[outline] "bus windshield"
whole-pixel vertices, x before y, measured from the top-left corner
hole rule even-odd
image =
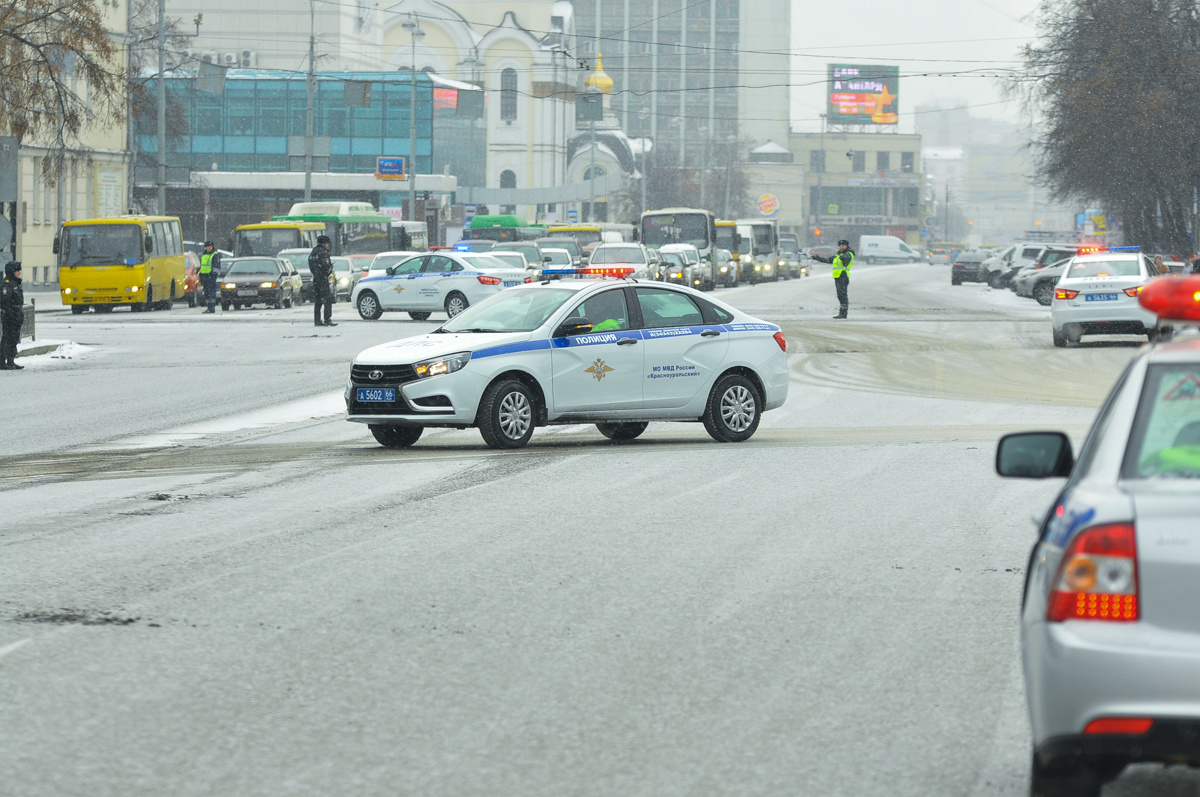
[[[642,218],[642,243],[647,246],[656,248],[667,244],[678,243],[688,243],[700,249],[707,249],[709,245],[708,232],[708,216],[699,213],[648,215]]]
[[[113,264],[135,265],[144,263],[142,227],[134,224],[65,225],[60,244],[60,263],[65,267]]]
[[[735,243],[735,228],[730,226],[717,226],[716,230],[715,245],[718,248],[725,249],[734,252],[738,251],[738,247]]]
[[[299,229],[293,228],[259,228],[255,229],[238,229],[235,234],[234,253],[236,257],[251,256],[276,256],[281,250],[301,247],[303,243]]]
[[[776,244],[774,239],[772,227],[769,225],[762,225],[756,224],[750,226],[753,232],[755,252],[769,252],[774,251]]]

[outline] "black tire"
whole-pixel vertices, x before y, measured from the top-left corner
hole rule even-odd
[[[196,300],[196,296],[195,292],[187,295],[187,303],[189,308],[195,308],[197,303]]]
[[[1048,281],[1044,281],[1036,284],[1033,289],[1032,296],[1041,306],[1050,306],[1053,300],[1055,288],[1054,284]]]
[[[874,265],[876,261],[873,256],[867,256],[863,258],[867,265]]]
[[[453,291],[446,297],[444,308],[449,318],[453,318],[464,310],[469,306],[469,302],[463,294],[457,291]]]
[[[283,309],[284,305],[282,294],[282,291],[277,298],[274,304],[274,309]]]
[[[235,301],[234,303],[233,301],[233,307],[235,311],[239,311],[241,310],[243,306],[241,302],[239,302]]]
[[[961,279],[958,277],[952,274],[951,279],[951,286],[957,286],[961,284]]]
[[[648,427],[648,422],[607,422],[596,424],[598,431],[606,438],[616,441],[631,441],[640,436]]]
[[[221,307],[223,311],[228,311],[230,308],[230,302],[226,301],[222,301],[221,303]]]
[[[424,321],[428,320],[431,315],[431,312],[408,312],[410,318],[415,321]]]
[[[360,293],[357,303],[357,309],[361,317],[365,320],[378,320],[383,313],[381,305],[376,295],[371,291],[367,290]]]
[[[994,272],[990,272],[987,281],[990,288],[995,289],[1001,289],[1003,286],[1003,274],[999,270]]]
[[[369,429],[379,444],[386,448],[393,449],[407,448],[416,443],[422,435],[424,427],[407,425],[370,425]]]
[[[288,309],[292,308],[293,304],[293,298],[294,297],[290,296],[283,300],[283,307]]]
[[[1052,337],[1054,346],[1060,348],[1064,348],[1068,346],[1068,340],[1066,335],[1056,330],[1052,330]]]
[[[1099,772],[1083,765],[1048,767],[1041,764],[1036,753],[1032,757],[1030,788],[1030,797],[1100,797],[1103,780]]]
[[[73,315],[78,315],[83,313],[86,311],[87,307],[83,305],[71,305],[71,311]]]
[[[477,423],[484,441],[489,447],[499,449],[514,449],[524,447],[532,435],[537,414],[536,400],[530,390],[521,382],[514,380],[493,382],[485,392],[479,406]]]
[[[702,420],[706,429],[712,438],[718,442],[742,442],[754,435],[761,418],[762,398],[753,382],[738,374],[726,374],[717,380],[710,394]]]

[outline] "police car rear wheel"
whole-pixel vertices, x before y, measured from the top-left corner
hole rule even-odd
[[[409,312],[410,318],[415,321],[426,321],[431,316],[431,312]]]
[[[518,380],[495,382],[486,390],[480,404],[478,425],[485,443],[492,448],[508,449],[521,448],[527,444],[534,430],[535,400],[530,390]]]
[[[626,422],[624,423],[596,423],[597,429],[604,437],[616,441],[631,441],[640,436],[648,427],[648,422]]]
[[[357,308],[360,315],[364,320],[376,320],[382,316],[382,309],[377,298],[373,292],[369,291],[363,291],[360,295],[357,302]]]
[[[702,420],[708,433],[719,442],[741,442],[747,440],[755,433],[761,417],[761,403],[756,386],[746,377],[736,374],[728,374],[717,381],[711,393]]]
[[[370,430],[379,444],[387,448],[397,449],[409,447],[416,443],[423,433],[423,427],[402,425],[370,425]]]

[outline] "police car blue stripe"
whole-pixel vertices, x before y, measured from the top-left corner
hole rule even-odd
[[[472,354],[473,359],[547,349],[551,347],[551,340],[541,339],[503,345],[482,349]]]
[[[612,344],[624,338],[632,338],[640,340],[649,340],[700,335],[707,330],[714,329],[730,332],[766,331],[771,332],[779,331],[780,327],[770,324],[745,324],[709,325],[690,327],[661,328],[641,330],[626,330],[607,332],[593,332],[580,335],[544,340],[536,340],[481,349],[473,354],[473,358],[479,358],[555,348],[572,348]]]

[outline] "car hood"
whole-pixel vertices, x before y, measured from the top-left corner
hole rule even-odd
[[[524,342],[532,338],[533,332],[514,333],[447,333],[429,334],[407,338],[379,345],[363,351],[354,360],[355,364],[372,365],[407,364],[464,351],[478,352],[482,350]]]

